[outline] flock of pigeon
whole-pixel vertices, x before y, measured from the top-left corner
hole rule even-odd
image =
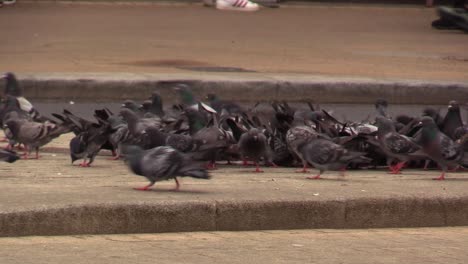
[[[133,173],[146,177],[151,183],[137,190],[147,190],[157,181],[174,179],[179,189],[178,175],[206,179],[210,177],[207,170],[216,168],[216,162],[220,160],[233,161],[242,161],[244,165],[256,165],[255,172],[262,172],[260,164],[267,166],[302,166],[301,172],[308,172],[308,165],[318,169],[320,173],[308,179],[319,179],[322,173],[329,170],[342,170],[342,176],[347,168],[373,168],[387,165],[391,174],[399,174],[404,167],[441,168],[442,174],[436,180],[444,180],[447,170],[458,170],[468,167],[468,126],[463,123],[460,104],[452,100],[449,104],[447,113],[443,118],[437,109],[426,108],[420,116],[401,115],[391,119],[387,113],[388,102],[380,98],[375,104],[377,116],[374,122],[369,120],[358,122],[337,120],[332,114],[309,103],[307,109],[295,109],[286,102],[270,102],[272,111],[268,113],[258,110],[259,102],[249,110],[233,102],[220,100],[215,94],[208,94],[205,103],[197,100],[188,85],[179,84],[174,87],[180,97],[180,104],[164,109],[161,97],[157,92],[153,92],[150,98],[141,104],[128,99],[124,102],[120,111],[115,114],[106,108],[94,110],[94,121],[80,117],[65,109],[60,113],[51,114],[54,118],[43,117],[23,95],[15,75],[7,72],[4,77],[5,81],[4,97],[0,107],[0,119],[8,145],[7,149],[0,151],[0,158],[11,163],[20,158],[12,149],[19,144],[27,148],[23,158],[29,158],[33,149],[36,153],[35,158],[39,158],[39,148],[65,133],[73,132],[75,136],[70,142],[70,161],[83,160],[80,166],[90,167],[101,149],[111,150],[115,159],[123,158]]]

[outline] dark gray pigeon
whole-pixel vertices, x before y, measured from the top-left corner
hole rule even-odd
[[[16,154],[16,152],[8,150],[2,149],[0,149],[0,160],[10,163],[12,163],[19,159],[21,158]]]
[[[406,162],[412,159],[423,159],[427,156],[421,151],[421,147],[411,138],[400,134],[396,131],[394,124],[391,120],[382,116],[378,116],[376,119],[376,124],[378,128],[377,135],[378,143],[381,149],[387,157],[387,165],[391,170],[390,174],[401,174],[400,170],[402,169]],[[398,163],[393,166],[393,161],[398,161]]]
[[[438,163],[442,170],[442,175],[434,180],[445,180],[445,174],[449,168],[456,168],[459,166],[468,166],[468,154],[466,154],[464,145],[456,143],[446,135],[440,131],[432,118],[428,117],[423,117],[421,121],[423,126],[421,133],[421,144],[424,151],[432,160]]]
[[[235,114],[242,113],[243,111],[241,107],[237,104],[231,101],[221,100],[219,98],[216,94],[211,93],[206,96],[206,97],[209,102],[210,106],[218,112],[219,112],[220,114],[223,109],[227,111],[227,113],[231,114]]]
[[[101,124],[99,125],[95,125],[71,139],[70,144],[70,154],[72,163],[79,159],[83,159],[83,162],[79,165],[82,167],[90,167],[99,151],[100,151],[102,147],[108,140],[110,135],[113,131],[109,124]],[[88,158],[90,160],[86,162]]]
[[[158,147],[148,150],[144,150],[137,146],[128,146],[124,148],[125,158],[130,169],[135,174],[146,177],[150,181],[149,185],[139,188],[134,188],[137,190],[147,190],[158,181],[174,179],[176,183],[176,187],[175,190],[179,190],[180,186],[176,176],[182,177],[186,176],[203,179],[209,179],[210,176],[205,169],[198,164],[194,163],[189,157],[171,147],[165,146]]]
[[[455,101],[450,101],[448,107],[448,111],[443,121],[441,126],[441,130],[445,135],[449,136],[452,140],[456,140],[456,130],[461,127],[463,127],[463,123],[461,115],[460,108],[459,104]]]
[[[127,122],[129,131],[134,137],[138,137],[142,135],[146,129],[150,128],[159,129],[161,126],[161,120],[159,117],[147,118],[139,118],[137,114],[133,111],[129,109],[121,109],[120,114],[125,121]]]
[[[298,170],[297,172],[301,172],[306,173],[308,172],[307,167],[307,162],[302,155],[302,154],[298,149],[299,146],[312,141],[318,138],[324,138],[328,136],[320,135],[313,127],[302,125],[304,126],[297,126],[293,127],[287,131],[286,136],[286,141],[290,152],[294,154],[302,162],[303,168],[302,170]]]
[[[262,158],[266,163],[272,163],[272,155],[270,147],[267,142],[267,138],[259,129],[255,128],[251,128],[247,133],[242,134],[238,143],[238,146],[241,157],[244,161],[247,159],[253,160],[256,167],[255,172],[263,172],[259,167],[259,162]]]
[[[370,163],[371,159],[364,157],[365,153],[349,151],[342,146],[334,143],[326,139],[316,139],[298,146],[298,149],[305,160],[319,170],[319,173],[315,176],[306,178],[311,179],[319,179],[322,173],[329,170],[342,170],[342,176],[344,176],[344,172],[348,164],[352,162]]]

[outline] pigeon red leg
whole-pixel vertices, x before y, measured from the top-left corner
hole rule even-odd
[[[340,176],[345,177],[346,175],[346,167],[345,167],[341,169],[340,170]]]
[[[305,178],[307,179],[320,179],[321,174],[319,173],[319,174],[315,176],[311,176]]]
[[[177,178],[175,177],[174,179],[176,183],[176,187],[175,187],[174,191],[179,191],[180,187],[180,184]]]
[[[108,159],[113,160],[119,160],[120,159],[120,155],[116,155],[110,158]]]
[[[211,161],[206,165],[206,166],[207,169],[211,170],[215,170],[216,168],[216,163]]]
[[[22,147],[21,144],[22,143],[18,144],[17,149],[20,150],[26,150],[26,146]]]
[[[309,171],[308,172],[307,167],[308,169],[307,164],[304,164],[302,170],[297,170],[294,172],[299,173],[308,173]]]
[[[37,147],[36,152],[35,159],[39,159],[39,150]]]
[[[82,163],[79,164],[80,167],[90,167],[90,166],[86,161],[86,160],[85,158],[82,162]]]
[[[259,173],[264,172],[264,171],[260,169],[258,164],[259,163],[255,162],[256,170],[253,172]]]
[[[112,150],[112,157],[108,159],[111,160],[119,160],[121,156],[120,155],[119,153],[114,150]]]
[[[276,168],[280,167],[274,163],[275,162],[271,162],[270,165],[275,168]]]
[[[146,186],[137,188],[133,188],[136,190],[145,191],[149,190],[150,187],[154,185],[154,182],[152,182]]]
[[[441,174],[442,175],[437,178],[433,178],[433,180],[445,180],[445,172],[444,172]]]
[[[247,160],[245,159],[243,159],[243,166],[250,166],[253,164],[249,164]]]
[[[391,170],[390,174],[401,174],[401,169],[404,167],[405,163],[406,162],[399,162],[401,163],[398,163],[394,166],[391,167],[392,172]]]

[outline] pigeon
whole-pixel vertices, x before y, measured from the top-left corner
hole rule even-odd
[[[24,155],[26,159],[27,159],[30,152],[34,149],[36,150],[36,154],[35,158],[38,159],[39,157],[39,148],[44,145],[45,145],[54,139],[62,134],[70,132],[70,130],[67,126],[63,125],[59,125],[47,122],[43,123],[36,122],[19,119],[10,119],[4,124],[4,129],[8,129],[12,136],[14,140],[25,145],[27,149],[27,151]]]
[[[217,112],[221,112],[224,108],[229,114],[237,114],[243,112],[241,107],[237,104],[233,102],[229,101],[220,100],[218,96],[216,94],[210,93],[206,97],[211,107],[217,111]]]
[[[350,151],[340,145],[336,144],[329,140],[319,138],[302,144],[298,146],[298,151],[301,152],[301,156],[309,163],[319,170],[319,173],[315,176],[311,177],[307,177],[307,179],[319,179],[324,172],[330,170],[342,170],[342,176],[344,176],[344,171],[349,163],[353,161],[368,162],[372,160],[363,156],[366,154],[362,152],[356,152]]]
[[[389,116],[387,110],[388,106],[388,102],[384,99],[377,99],[375,103],[375,107],[379,115],[384,117],[389,118]]]
[[[128,123],[128,128],[133,137],[138,137],[142,135],[146,129],[151,128],[159,129],[161,126],[161,121],[159,117],[151,118],[139,118],[137,114],[133,111],[129,109],[121,109],[120,114],[124,120]]]
[[[303,169],[296,172],[301,172],[306,173],[308,172],[307,167],[307,162],[302,155],[302,153],[298,150],[298,146],[302,145],[309,142],[321,137],[325,137],[327,136],[322,136],[314,129],[312,127],[303,125],[304,126],[296,126],[288,130],[286,134],[286,140],[289,150],[298,158],[299,158],[303,165]]]
[[[244,160],[249,159],[253,160],[256,167],[255,172],[263,172],[259,167],[258,162],[263,158],[266,163],[272,163],[272,155],[271,150],[267,142],[267,138],[259,129],[255,128],[251,128],[248,132],[242,134],[238,143],[238,147],[240,152],[241,158]]]
[[[387,157],[387,164],[391,170],[390,174],[401,174],[400,170],[402,169],[406,162],[412,159],[424,159],[426,156],[421,152],[421,148],[412,138],[399,134],[396,130],[393,122],[389,119],[385,117],[381,116],[376,116],[376,125],[378,126],[377,137],[378,143],[384,153]],[[399,161],[394,167],[392,164],[395,160]]]
[[[23,91],[14,73],[8,72],[3,77],[6,81],[4,92],[4,96],[10,96],[15,97],[18,101],[20,109],[28,113],[34,121],[43,122],[50,120],[40,115],[40,113],[36,110],[31,102],[26,99],[23,95]]]
[[[186,109],[199,110],[198,102],[195,98],[191,89],[188,85],[184,84],[178,84],[173,88],[178,92],[181,103]]]
[[[134,112],[138,117],[142,117],[144,113],[143,112],[140,105],[135,102],[135,101],[127,99],[128,100],[125,100],[121,106],[125,109],[125,108],[130,110]]]
[[[90,167],[99,151],[100,151],[102,147],[109,139],[109,135],[113,132],[109,124],[105,123],[100,125],[95,125],[71,139],[70,144],[70,154],[72,165],[74,161],[79,159],[83,159],[83,162],[79,165],[82,167]],[[89,158],[89,162],[85,161]]]
[[[438,163],[442,170],[441,176],[433,180],[445,180],[445,174],[450,167],[455,168],[460,165],[464,166],[468,166],[468,154],[465,155],[465,146],[456,143],[449,137],[439,130],[433,119],[429,117],[423,117],[421,121],[422,125],[421,138],[421,145],[424,151],[429,157],[429,158]]]
[[[442,122],[441,129],[442,132],[448,136],[453,140],[455,140],[456,135],[455,134],[456,130],[460,127],[463,127],[463,125],[459,104],[455,101],[449,101],[448,111],[445,117]]]
[[[180,186],[177,176],[183,177],[186,176],[203,179],[210,179],[210,176],[205,169],[198,164],[194,163],[189,157],[173,148],[166,146],[157,147],[149,150],[144,150],[137,146],[127,146],[124,150],[125,158],[130,169],[135,174],[146,177],[151,182],[148,185],[140,188],[134,188],[137,190],[141,190],[146,191],[158,181],[174,179],[176,183],[175,191],[179,190]]]
[[[12,163],[21,158],[16,154],[16,152],[8,150],[2,149],[0,149],[0,160],[10,163]]]
[[[440,114],[440,110],[441,109],[437,110],[431,107],[428,107],[423,110],[422,116],[428,116],[432,118],[434,118],[433,119],[439,128],[441,128],[442,127],[443,119],[441,115]]]

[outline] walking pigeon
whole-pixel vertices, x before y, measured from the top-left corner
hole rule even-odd
[[[158,181],[174,179],[176,183],[176,187],[175,190],[179,190],[180,186],[177,176],[183,177],[186,176],[203,179],[209,179],[210,176],[205,169],[198,164],[194,163],[189,157],[171,147],[165,146],[158,147],[148,150],[144,150],[137,146],[127,146],[124,150],[125,158],[131,171],[136,174],[147,178],[151,182],[148,185],[140,188],[134,188],[137,190],[147,190]]]

